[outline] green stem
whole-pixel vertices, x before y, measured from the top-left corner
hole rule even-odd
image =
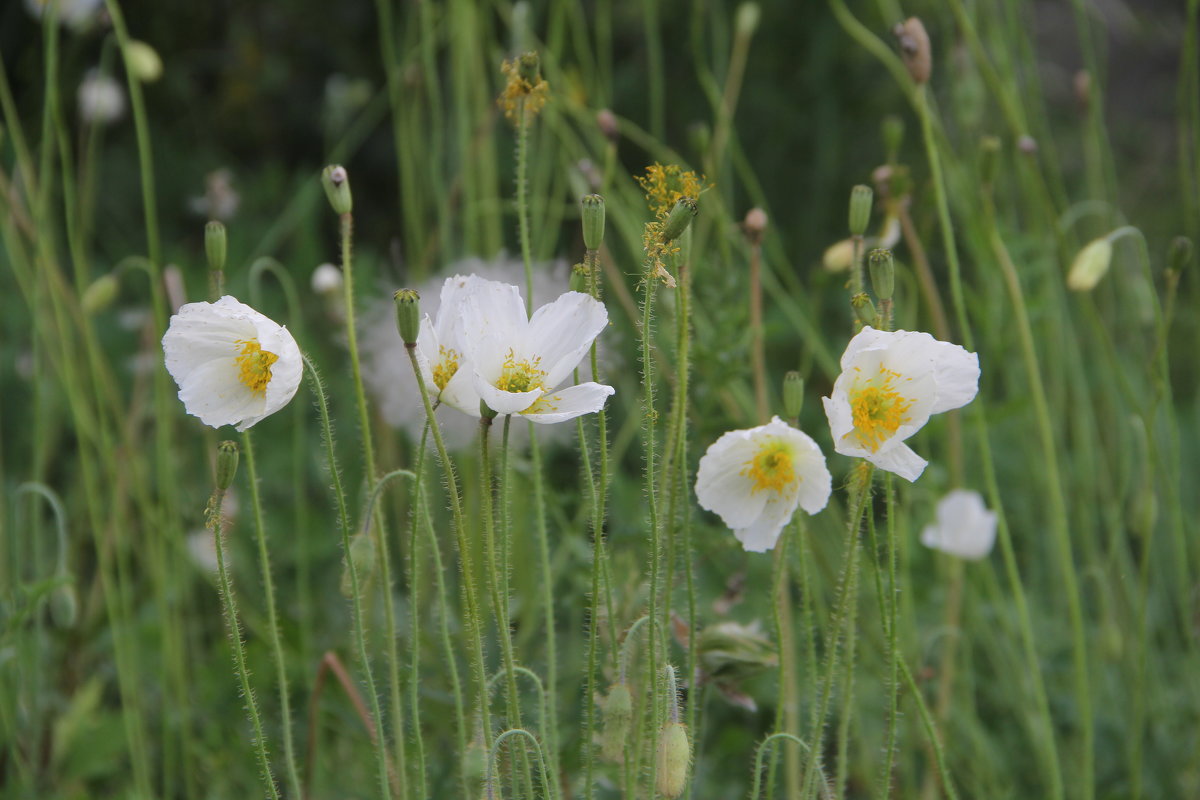
[[[527,190],[527,159],[529,119],[525,98],[518,98],[517,150],[516,157],[516,186],[519,239],[526,283],[526,309],[528,317],[532,315],[533,307],[533,280]]]

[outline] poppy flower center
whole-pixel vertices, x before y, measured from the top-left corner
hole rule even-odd
[[[517,359],[514,353],[510,348],[503,363],[501,374],[496,384],[497,388],[507,392],[520,393],[526,392],[536,389],[544,389],[542,382],[547,373],[539,368],[540,358],[535,356],[531,359]]]
[[[902,396],[893,384],[902,377],[899,373],[887,369],[881,365],[877,375],[864,381],[860,380],[849,393],[855,433],[861,443],[874,453],[885,441],[890,438],[907,419],[906,413],[912,407],[914,400]]]
[[[278,355],[267,351],[263,351],[257,340],[238,340],[237,343],[242,345],[241,353],[236,357],[239,369],[239,381],[255,394],[263,394],[272,377],[271,367],[278,359]]]
[[[767,489],[778,491],[796,481],[793,457],[791,452],[785,443],[776,440],[764,443],[754,457],[747,462],[742,474],[750,478],[753,483],[752,493]]]

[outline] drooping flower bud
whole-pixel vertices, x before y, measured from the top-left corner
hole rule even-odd
[[[58,628],[66,630],[74,627],[78,617],[78,602],[77,593],[73,582],[69,580],[54,589],[49,600],[49,604],[51,619]]]
[[[601,703],[602,731],[601,754],[606,760],[620,763],[623,759],[627,740],[629,735],[633,712],[632,696],[628,685],[622,682],[612,685],[608,694]]]
[[[85,315],[91,316],[108,308],[116,298],[119,290],[119,281],[113,273],[107,273],[100,276],[87,287],[81,299],[81,307]]]
[[[205,250],[209,269],[214,272],[221,271],[225,268],[227,256],[227,232],[224,224],[216,220],[212,220],[205,225]]]
[[[352,198],[349,181],[348,174],[345,168],[339,165],[331,165],[324,168],[322,175],[322,184],[333,210],[339,215],[351,213],[352,208]]]
[[[1101,237],[1087,244],[1077,255],[1067,276],[1067,287],[1073,291],[1082,292],[1092,290],[1107,272],[1110,266],[1113,252],[1113,245],[1108,237]]]
[[[891,251],[887,249],[873,249],[869,255],[868,262],[872,283],[876,296],[881,300],[889,300],[893,297],[894,289],[894,277],[895,269],[893,256]]]
[[[790,419],[797,419],[802,411],[804,396],[804,381],[799,372],[793,370],[786,373],[783,383],[783,402],[785,415]]]
[[[665,724],[660,732],[657,753],[656,786],[658,793],[669,800],[673,800],[681,796],[686,785],[691,759],[691,745],[686,726],[679,722],[672,721]]]
[[[913,81],[919,85],[926,84],[930,78],[932,67],[931,47],[928,35],[921,21],[914,16],[902,23],[898,23],[892,30],[898,41],[902,58]]]
[[[126,46],[125,55],[127,68],[132,76],[142,83],[150,83],[156,81],[163,75],[163,65],[161,59],[154,48],[144,42],[136,40],[130,40]]]
[[[420,330],[420,296],[416,289],[400,289],[394,293],[394,299],[396,310],[397,325],[402,341],[407,345],[414,345],[417,341]]]
[[[221,442],[218,446],[216,473],[216,486],[219,491],[224,492],[231,486],[237,471],[239,460],[239,448],[236,441],[227,440]]]
[[[605,202],[603,197],[598,194],[590,194],[582,197],[582,225],[585,248],[590,251],[599,250],[604,235],[605,225]]]
[[[849,230],[852,236],[864,236],[869,224],[873,199],[873,190],[868,186],[860,184],[853,187],[851,194],[849,206]]]
[[[852,239],[844,239],[833,244],[826,249],[822,258],[822,264],[825,270],[831,272],[840,272],[850,269],[853,263],[854,253],[854,247]]]
[[[759,23],[761,16],[761,10],[758,4],[754,2],[743,2],[738,6],[735,23],[738,35],[743,36],[749,36],[753,34]]]
[[[698,212],[697,200],[686,196],[678,199],[671,210],[663,228],[662,237],[663,242],[669,242],[679,237],[690,224]]]
[[[747,239],[753,244],[760,244],[766,228],[768,224],[768,216],[764,210],[755,206],[748,211],[743,221],[742,226],[743,231]]]

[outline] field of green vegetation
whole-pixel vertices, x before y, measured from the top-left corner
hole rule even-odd
[[[152,3],[145,0],[13,0],[0,7],[0,799],[286,799],[1031,798],[1086,800],[1200,797],[1200,525],[1186,511],[1200,464],[1200,287],[1192,244],[1200,238],[1200,1],[948,0],[447,2]]]

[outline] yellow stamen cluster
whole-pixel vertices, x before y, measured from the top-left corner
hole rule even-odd
[[[521,75],[520,59],[502,61],[501,69],[506,78],[505,87],[497,101],[509,121],[515,125],[522,124],[521,114],[522,104],[527,119],[536,116],[548,101],[549,83],[538,74],[533,82]]]
[[[239,369],[239,381],[256,394],[263,394],[272,377],[271,367],[278,359],[278,355],[267,351],[263,351],[257,340],[239,340],[235,343],[242,345],[241,353],[236,357]]]
[[[784,442],[779,440],[771,440],[762,444],[754,457],[747,461],[741,474],[750,478],[753,483],[752,494],[767,489],[779,491],[797,480],[792,452]]]
[[[455,350],[440,346],[438,362],[432,368],[433,381],[439,391],[443,390],[456,373],[459,367],[460,355]]]
[[[894,385],[901,375],[880,365],[878,374],[871,378],[857,381],[849,393],[854,429],[851,435],[856,435],[860,442],[874,453],[885,441],[890,438],[907,419],[906,414],[915,401],[901,395]]]
[[[544,388],[542,382],[547,373],[539,368],[540,356],[532,359],[517,359],[514,353],[510,348],[503,363],[502,372],[496,384],[497,388],[507,392],[521,393]]]
[[[704,175],[698,176],[692,171],[683,169],[676,164],[664,165],[656,163],[646,168],[646,176],[634,176],[643,189],[650,209],[660,218],[666,217],[681,197],[699,198],[700,194],[712,187],[705,184]]]

